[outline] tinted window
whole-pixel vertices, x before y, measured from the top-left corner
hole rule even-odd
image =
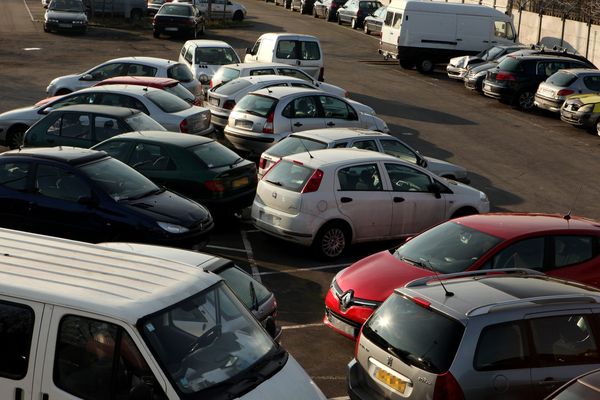
[[[271,294],[269,290],[260,283],[254,279],[248,274],[235,266],[230,266],[218,272],[218,275],[224,278],[228,285],[232,288],[234,292],[247,308],[252,309],[269,298]]]
[[[109,117],[101,116],[96,116],[94,119],[94,125],[95,141],[101,141],[126,131],[131,130],[121,125],[117,119]],[[146,115],[142,113],[138,113],[141,115]]]
[[[174,5],[165,4],[167,5],[164,5],[159,9],[158,14],[165,15],[189,16],[193,15],[192,14],[192,8],[188,6],[177,5],[173,4]]]
[[[136,113],[131,116],[126,118],[125,120],[130,127],[132,131],[152,130],[163,131],[167,130],[163,126],[147,115],[143,113]]]
[[[176,96],[164,91],[160,90],[156,90],[148,93],[145,97],[157,106],[163,111],[167,113],[174,113],[191,108],[192,107],[190,104]]]
[[[439,374],[448,370],[455,355],[465,328],[459,322],[437,312],[432,309],[421,306],[409,299],[394,293],[377,309],[373,315],[363,327],[363,335],[384,350],[388,349],[394,355],[401,356],[402,361],[426,371]]]
[[[577,80],[577,76],[571,73],[564,71],[559,71],[549,77],[546,81],[548,83],[560,87],[566,87],[570,85]]]
[[[83,4],[81,1],[71,0],[52,0],[47,9],[59,11],[74,12],[84,12]]]
[[[391,12],[387,12],[384,22],[385,25],[388,26],[392,26],[393,24],[394,17],[394,13],[390,11]]]
[[[379,191],[383,190],[379,171],[376,164],[365,164],[363,165],[358,165],[340,169],[337,174],[340,185],[340,190],[345,191]]]
[[[223,83],[234,79],[239,77],[240,75],[240,71],[236,69],[230,68],[220,68],[216,74],[215,75],[215,79],[218,75]]]
[[[185,87],[178,83],[177,85],[169,86],[170,87],[165,87],[164,90],[188,102],[192,102],[195,100],[195,96],[187,89]]]
[[[366,10],[370,11],[375,10],[381,6],[381,3],[373,1],[363,1],[359,2],[359,8],[362,10]]]
[[[267,150],[267,154],[278,157],[283,157],[291,154],[295,154],[310,151],[327,148],[327,144],[314,139],[292,136],[284,139]]]
[[[270,68],[265,68],[267,69],[254,69],[249,72],[249,76],[254,76],[271,75],[275,74],[275,73],[274,69]]]
[[[291,118],[315,118],[319,116],[317,103],[315,97],[309,96],[304,96],[296,99],[292,101],[293,113]]]
[[[0,164],[0,184],[7,188],[14,190],[22,191],[27,188],[27,175],[31,164],[20,162],[6,162]]]
[[[97,104],[113,106],[118,106],[136,109],[141,111],[145,113],[149,112],[142,102],[136,98],[128,95],[124,95],[116,93],[105,93],[100,96],[94,99],[94,104]]]
[[[121,161],[126,163],[129,150],[132,145],[128,142],[113,140],[112,141],[94,146],[94,149],[99,150],[105,151],[108,155]]]
[[[254,83],[250,81],[243,79],[235,79],[220,86],[213,90],[215,93],[219,93],[228,96],[238,92],[253,85]]]
[[[297,78],[302,79],[306,81],[312,82],[314,81],[312,78],[302,71],[297,69],[289,68],[277,68],[278,74]]]
[[[213,141],[196,146],[189,149],[194,155],[200,159],[206,168],[215,168],[229,165],[233,165],[241,158],[235,152],[215,141]]]
[[[297,41],[291,40],[282,40],[278,42],[276,52],[276,57],[282,59],[294,59],[298,58],[297,53]]]
[[[173,170],[175,169],[175,165],[170,156],[161,146],[147,143],[139,143],[134,147],[128,164],[141,171],[154,171]]]
[[[497,70],[505,71],[510,72],[516,72],[520,70],[519,64],[520,64],[518,59],[514,57],[506,57],[499,63],[496,69]]]
[[[492,260],[492,268],[529,268],[539,270],[543,269],[544,265],[544,251],[545,237],[539,237],[537,238],[525,239],[513,244],[499,252]]]
[[[512,322],[503,324],[495,325],[484,328],[480,336],[475,354],[474,361],[475,369],[484,371],[523,368],[527,367],[527,356],[525,336],[519,324]]]
[[[343,101],[339,99],[333,97],[327,96],[319,96],[320,102],[325,114],[325,118],[331,118],[351,120],[356,120],[357,116],[353,109],[352,109]]]
[[[124,75],[133,76],[149,76],[151,77],[156,76],[157,68],[145,65],[135,64],[128,64],[124,71]]]
[[[0,302],[0,376],[16,380],[21,379],[26,376],[28,368],[31,343],[34,325],[34,313],[32,309],[24,305],[6,302]]]
[[[368,150],[373,151],[378,151],[377,145],[375,141],[376,140],[357,140],[359,141],[355,141],[352,145],[352,148]]]
[[[417,157],[413,151],[400,142],[395,140],[380,140],[380,143],[383,149],[383,152],[403,160],[416,164],[417,162]]]
[[[250,94],[245,96],[244,96],[236,106],[235,108],[237,111],[248,112],[248,113],[266,118],[272,109],[273,109],[279,100],[272,98],[264,96]]]
[[[589,90],[596,91],[600,91],[600,75],[588,75],[590,76],[585,76],[583,79],[584,84]]]
[[[88,114],[70,113],[64,113],[62,117],[49,127],[48,134],[57,135],[70,138],[91,139],[91,128],[90,117]]]
[[[503,48],[499,47],[492,47],[486,51],[482,58],[484,60],[493,60],[497,58],[504,50]]]
[[[310,168],[287,161],[283,160],[269,170],[263,179],[268,182],[270,182],[289,190],[297,192],[300,192],[314,171]]]
[[[91,197],[91,189],[85,182],[71,172],[62,168],[49,165],[40,164],[37,168],[35,178],[35,186],[37,193],[43,196],[74,202],[83,197]]]
[[[195,64],[220,65],[230,64],[240,62],[238,57],[234,50],[228,47],[197,47],[195,51]]]
[[[116,63],[111,63],[109,64],[103,65],[89,72],[94,80],[102,80],[114,77],[119,76],[125,75],[125,68],[128,64]]]
[[[554,242],[554,247],[555,267],[561,267],[584,262],[594,257],[595,241],[593,237],[568,235],[570,236],[556,236],[553,238]]]
[[[558,61],[552,62],[542,62],[538,63],[537,70],[538,75],[540,75],[548,77],[552,75],[561,69],[564,69],[569,67],[566,62]]]
[[[170,78],[175,79],[181,82],[189,82],[193,80],[193,74],[187,66],[183,64],[178,63],[170,67],[167,71],[167,76]]]
[[[394,191],[411,192],[429,192],[429,186],[432,182],[428,175],[420,171],[403,165],[386,163],[385,166],[389,176]]]
[[[55,109],[69,105],[86,104],[94,104],[97,98],[99,98],[100,94],[94,93],[82,93],[78,94],[75,94],[67,97],[63,97],[47,106],[51,107]]]

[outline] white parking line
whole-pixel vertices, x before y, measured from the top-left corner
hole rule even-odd
[[[291,325],[285,326],[281,326],[281,328],[282,330],[299,329],[311,327],[315,327],[326,326],[322,323],[311,323],[309,324]]]
[[[252,275],[257,281],[262,282],[257,266],[256,262],[255,262],[251,245],[249,240],[248,239],[246,231],[242,231],[241,234],[243,243],[246,250],[246,252],[251,269],[252,273]]]
[[[309,267],[293,269],[289,269],[277,271],[273,271],[261,272],[257,274],[261,275],[286,274],[298,272],[308,272],[318,270],[338,268],[342,267],[346,267],[351,264],[345,263],[343,264],[338,264],[322,266],[314,267]]]
[[[232,251],[244,253],[247,253],[247,250],[245,249],[234,248],[222,246],[212,245],[206,245],[207,248],[212,248],[220,250]]]
[[[32,22],[35,22],[34,18],[27,4],[26,0],[23,0],[24,5],[29,15]]]

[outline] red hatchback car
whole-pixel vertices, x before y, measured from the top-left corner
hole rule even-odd
[[[462,217],[445,222],[427,230],[405,242],[395,250],[376,253],[359,261],[339,272],[334,278],[325,299],[325,310],[324,323],[343,335],[355,339],[361,326],[372,313],[394,290],[417,278],[468,270],[514,268],[528,268],[541,271],[550,276],[577,281],[600,288],[600,222],[577,217],[543,214],[490,213]]]

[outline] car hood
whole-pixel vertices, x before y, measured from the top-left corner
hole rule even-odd
[[[350,99],[346,100],[353,105],[358,111],[371,115],[375,115],[375,111],[369,106]]]
[[[72,12],[68,11],[64,11],[48,10],[46,14],[48,18],[52,18],[66,20],[66,19],[77,20],[87,20],[87,18],[85,14],[81,12],[72,11]]]
[[[122,201],[127,207],[155,220],[172,223],[186,227],[191,227],[197,223],[206,219],[209,215],[208,210],[203,206],[191,200],[166,190],[165,191],[147,196],[140,199]]]
[[[7,121],[22,122],[28,124],[35,122],[43,117],[45,115],[38,114],[39,107],[29,106],[8,111],[0,114],[0,121]]]
[[[60,83],[61,84],[66,84],[70,86],[70,85],[79,80],[79,78],[85,74],[86,73],[81,73],[83,74],[73,74],[61,76],[54,79],[50,82],[50,85],[54,85],[55,86]]]
[[[450,58],[449,65],[456,67],[463,68],[467,66],[468,62],[471,58],[475,58],[472,56],[460,56],[458,57]]]
[[[567,100],[567,102],[571,102],[575,101],[579,102],[583,104],[592,104],[599,103],[600,101],[600,94],[594,93],[589,93],[591,94],[586,94],[574,95],[570,96]]]
[[[466,169],[460,166],[441,160],[435,158],[427,157],[423,157],[427,162],[427,169],[438,175],[450,173],[457,177],[462,176],[466,176]]]
[[[207,75],[209,79],[213,76],[216,71],[221,67],[221,65],[217,65],[201,64],[195,68],[195,78],[197,79],[203,74]]]
[[[335,278],[337,284],[343,292],[352,289],[354,292],[354,297],[367,300],[382,302],[396,289],[415,279],[433,275],[433,272],[417,267],[402,261],[393,256],[388,249],[362,259],[343,270]]]

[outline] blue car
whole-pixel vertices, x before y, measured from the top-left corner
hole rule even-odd
[[[110,241],[116,240],[168,245],[178,247],[202,247],[208,240],[209,232],[214,226],[213,218],[205,207],[191,200],[159,187],[134,169],[100,151],[70,147],[35,148],[10,151],[0,154],[0,226],[10,228],[91,242]]]

